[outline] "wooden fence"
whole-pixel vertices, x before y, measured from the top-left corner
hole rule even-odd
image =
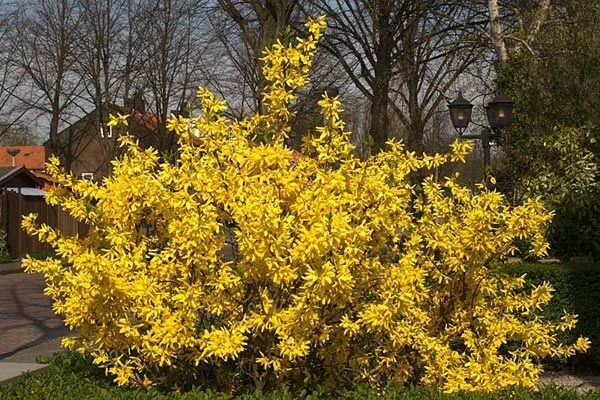
[[[14,258],[19,258],[25,254],[50,252],[52,249],[48,244],[40,242],[36,237],[32,237],[26,234],[21,227],[22,216],[32,213],[38,214],[37,222],[46,224],[53,228],[57,229],[63,234],[67,236],[72,236],[78,234],[81,236],[87,234],[87,226],[73,218],[57,207],[46,204],[43,196],[29,196],[16,192],[4,190],[0,199],[0,220],[3,228],[7,234],[7,244],[10,255]]]

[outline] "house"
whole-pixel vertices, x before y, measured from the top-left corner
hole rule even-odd
[[[36,177],[33,172],[26,168],[24,165],[14,167],[2,166],[0,168],[0,189],[5,190],[31,194],[34,193],[40,194],[43,182]],[[32,190],[25,190],[30,189]]]
[[[56,182],[56,180],[47,173],[44,171],[31,171],[42,185],[41,189],[45,191],[49,190]]]
[[[53,180],[49,175],[45,173],[46,151],[45,146],[0,146],[0,168],[14,169],[16,167],[24,167],[35,176],[40,184],[42,190],[46,190],[53,184]]]
[[[97,181],[101,181],[110,174],[112,166],[111,162],[121,151],[117,139],[126,133],[135,137],[142,147],[152,146],[156,148],[159,143],[164,130],[158,129],[159,123],[156,115],[145,111],[145,106],[142,101],[138,100],[137,107],[111,105],[102,110],[95,109],[59,132],[56,138],[52,138],[45,142],[46,153],[58,156],[63,167],[78,177]],[[130,115],[128,127],[112,127],[107,125],[110,114],[116,115],[117,113]]]

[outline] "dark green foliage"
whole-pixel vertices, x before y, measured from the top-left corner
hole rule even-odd
[[[516,275],[526,274],[528,283],[536,285],[546,281],[550,283],[555,290],[552,301],[545,310],[545,317],[555,320],[559,319],[564,310],[578,315],[578,324],[574,331],[566,333],[560,339],[565,342],[572,343],[580,336],[588,337],[591,341],[591,347],[587,354],[571,361],[583,363],[592,363],[600,367],[600,264],[576,264],[568,263],[549,265],[525,263],[507,266],[509,272]]]
[[[543,143],[556,134],[555,127],[588,128],[591,132],[592,139],[600,139],[600,114],[597,110],[600,99],[600,5],[597,1],[583,0],[565,0],[561,2],[553,2],[548,22],[544,25],[533,49],[535,55],[525,51],[512,53],[508,61],[499,72],[498,87],[515,101],[512,124],[507,139],[503,144],[510,155],[515,168],[521,173],[532,172],[528,161],[544,156]],[[586,145],[595,154],[600,156],[600,143],[595,140]]]
[[[0,384],[0,400],[170,400],[225,400],[229,399],[252,400],[292,400],[296,399],[319,400],[337,399],[342,400],[502,400],[562,400],[573,399],[600,400],[600,390],[584,395],[579,395],[575,392],[555,387],[547,387],[537,392],[518,388],[495,393],[474,393],[444,394],[434,388],[402,387],[391,386],[383,389],[376,390],[363,386],[351,390],[333,393],[317,389],[293,393],[287,391],[261,394],[252,392],[235,395],[200,389],[195,389],[182,393],[168,393],[156,391],[137,390],[115,387],[90,361],[72,353],[60,353],[51,360],[49,368],[41,372],[27,376],[17,383]]]
[[[530,51],[513,52],[498,73],[498,88],[515,101],[512,124],[501,143],[505,156],[494,172],[499,184],[499,188],[517,202],[528,195],[541,195],[556,213],[550,236],[553,254],[563,257],[592,254],[600,258],[600,237],[597,227],[600,222],[600,194],[598,188],[600,177],[590,166],[596,165],[596,171],[600,158],[600,114],[597,109],[600,102],[600,2],[587,0],[565,0],[552,3],[549,15]],[[582,135],[572,135],[577,131]],[[573,140],[565,140],[570,135]]]

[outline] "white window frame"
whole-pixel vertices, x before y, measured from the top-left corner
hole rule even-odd
[[[106,138],[104,137],[111,138],[112,138],[113,134],[113,127],[108,125],[102,124],[100,126],[100,134],[101,138]],[[105,137],[104,127],[106,127],[109,129]]]
[[[94,173],[90,172],[85,172],[81,173],[81,179],[93,180],[94,178]]]

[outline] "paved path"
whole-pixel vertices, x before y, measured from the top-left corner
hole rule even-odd
[[[35,362],[35,354],[28,354],[27,349],[44,349],[42,353],[46,353],[55,348],[59,337],[63,336],[67,331],[63,324],[61,319],[52,312],[49,299],[43,293],[44,283],[41,276],[21,273],[0,275],[0,361],[16,361],[14,357],[20,357],[19,362]]]
[[[594,376],[593,372],[589,374],[571,374],[567,372],[548,372],[542,374],[539,384],[540,386],[547,385],[557,385],[567,389],[574,390],[582,394],[596,390],[600,387],[600,377],[597,373]]]
[[[15,260],[17,261],[13,261],[5,263],[0,263],[0,275],[6,274],[10,274],[24,271],[22,269],[20,260]]]

